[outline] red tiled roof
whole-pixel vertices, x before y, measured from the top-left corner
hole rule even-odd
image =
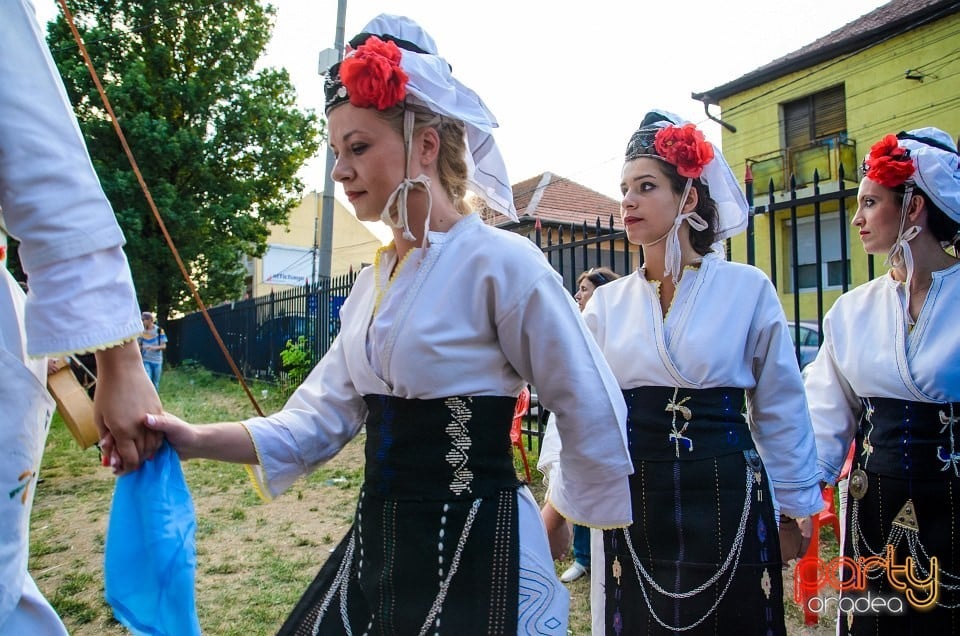
[[[885,39],[911,30],[926,23],[940,19],[960,11],[960,3],[956,0],[894,0],[858,18],[805,46],[766,64],[732,81],[704,92],[691,94],[693,99],[717,105],[719,100],[760,85],[788,74],[840,56],[858,51],[880,43]]]
[[[619,202],[577,183],[549,172],[515,183],[512,188],[515,206],[521,222],[538,218],[543,223],[580,225],[585,221],[591,229],[599,216],[603,230],[609,228],[609,219],[613,217],[615,230],[623,230]],[[487,211],[483,215],[486,222],[491,225],[502,226],[512,224],[507,217],[498,213]]]

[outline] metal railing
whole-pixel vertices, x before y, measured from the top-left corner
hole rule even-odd
[[[339,310],[355,282],[356,274],[351,273],[316,283],[210,308],[209,313],[229,352],[245,377],[272,380],[283,380],[284,372],[279,355],[289,341],[296,342],[301,335],[305,338],[305,348],[315,362],[324,355],[340,329]],[[199,312],[169,322],[166,328],[168,337],[167,360],[175,365],[190,359],[215,372],[226,373],[232,372],[219,348],[210,336],[208,327]]]
[[[848,175],[856,174],[857,158],[855,141],[847,139],[844,134],[816,140],[805,145],[781,149],[746,159],[751,169],[755,182],[766,191],[769,183],[777,193],[785,193],[792,189],[802,188],[813,184],[815,173],[822,180],[838,179],[842,170]]]

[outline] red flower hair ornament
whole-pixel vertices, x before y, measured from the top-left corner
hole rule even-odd
[[[714,157],[713,145],[706,141],[703,133],[690,122],[681,126],[670,125],[659,130],[655,135],[654,146],[658,155],[671,164],[675,166],[679,175],[690,178],[699,178],[705,167]]]
[[[915,163],[910,157],[910,150],[900,146],[898,138],[894,134],[889,134],[872,146],[869,154],[864,162],[866,168],[865,176],[875,182],[888,188],[893,188],[901,185],[912,176],[915,170]]]
[[[349,57],[343,60],[339,69],[340,79],[347,91],[351,105],[361,108],[375,108],[382,111],[400,103],[405,97],[408,77],[400,65],[402,55],[398,46],[392,41],[384,41],[375,36],[371,36]]]

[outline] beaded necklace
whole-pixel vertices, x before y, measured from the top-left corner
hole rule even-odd
[[[415,250],[411,248],[396,265],[391,272],[385,276],[382,270],[382,255],[386,252],[395,248],[395,244],[391,243],[390,245],[379,248],[376,253],[374,263],[374,268],[376,273],[375,282],[375,301],[373,311],[374,317],[377,314],[383,297],[394,281]]]

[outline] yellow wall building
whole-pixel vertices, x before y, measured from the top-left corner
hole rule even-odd
[[[248,288],[253,297],[259,296],[305,284],[317,276],[317,251],[316,246],[319,242],[319,230],[322,213],[322,194],[315,191],[306,194],[296,208],[291,211],[288,225],[271,226],[267,251],[263,258],[252,259],[248,266],[251,276]],[[352,270],[356,272],[364,265],[372,263],[377,249],[382,245],[381,240],[338,201],[334,200],[333,217],[332,253],[330,271],[332,277],[342,276]]]
[[[728,83],[692,96],[710,106],[720,106],[720,119],[737,130],[722,129],[722,151],[736,174],[743,179],[749,165],[754,177],[754,205],[765,206],[770,200],[770,181],[775,201],[788,201],[791,175],[795,177],[798,201],[813,194],[813,169],[817,169],[821,193],[856,188],[859,164],[872,145],[884,135],[925,126],[936,126],[956,136],[960,129],[960,4],[941,0],[894,0],[804,47]],[[849,224],[856,209],[855,194],[844,199],[843,214],[836,200],[820,206],[822,261],[814,262],[813,205],[796,205],[798,236],[798,266],[801,318],[817,319],[816,294],[810,285],[819,269],[824,285],[824,311],[841,292],[840,277],[846,267],[851,288],[868,280],[868,260]],[[769,213],[755,215],[756,265],[769,273],[775,268],[775,283],[788,314],[792,316],[794,284],[790,211],[775,213],[772,245]],[[733,241],[732,258],[747,261],[746,240],[743,234]],[[886,271],[880,258],[875,260],[874,276]],[[842,258],[841,239],[846,238],[846,263]],[[838,179],[843,165],[844,181]],[[841,219],[847,231],[841,234]]]

